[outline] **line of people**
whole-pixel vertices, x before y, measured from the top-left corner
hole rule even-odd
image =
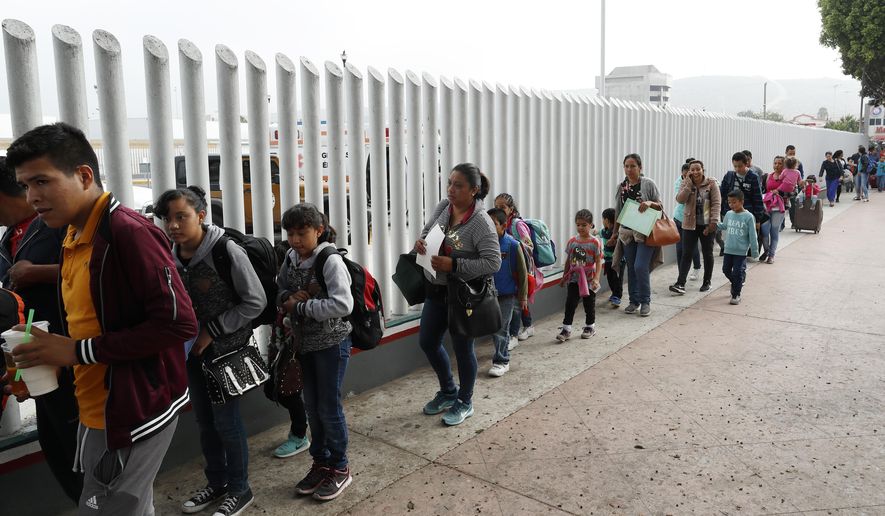
[[[0,192],[5,197],[0,222],[8,227],[0,255],[0,279],[51,325],[48,333],[34,328],[31,341],[12,350],[19,368],[47,365],[59,367],[59,390],[37,399],[40,440],[52,471],[82,513],[153,514],[153,482],[174,433],[180,412],[190,403],[196,415],[207,483],[180,504],[183,513],[196,513],[214,505],[216,516],[239,515],[255,500],[248,479],[249,450],[239,406],[242,394],[262,384],[267,397],[289,411],[289,433],[273,454],[283,459],[308,450],[314,462],[293,491],[325,502],[339,496],[353,481],[347,453],[348,435],[341,390],[353,346],[351,315],[355,305],[353,272],[335,248],[336,234],[322,211],[307,203],[288,208],[281,218],[287,238],[274,262],[275,285],[269,289],[249,250],[228,231],[206,222],[207,194],[196,186],[168,191],[157,200],[155,214],[162,219],[165,232],[103,191],[96,155],[81,131],[62,123],[38,127],[19,138],[8,148]],[[493,336],[494,354],[488,374],[497,378],[509,372],[512,349],[534,335],[530,306],[544,279],[538,255],[543,236],[532,222],[521,217],[512,194],[500,194],[486,211],[490,182],[475,164],[455,165],[447,180],[446,197],[430,212],[413,252],[429,256],[433,274],[426,270],[419,342],[439,381],[436,393],[421,409],[454,427],[474,415],[473,393],[478,371],[474,336],[452,331],[458,284],[489,280],[501,321]],[[703,161],[689,158],[675,187],[677,204],[674,214],[680,235],[678,279],[669,289],[679,295],[704,263],[701,291],[710,290],[716,234],[723,233],[724,273],[731,282],[732,304],[739,304],[747,257],[759,255],[758,230],[770,264],[776,254],[777,234],[802,182],[802,166],[789,146],[785,157],[776,157],[772,174],[754,170],[748,150],[733,155],[733,167],[719,183],[706,175]],[[651,271],[663,262],[662,247],[648,244],[646,234],[618,222],[625,203],[636,202],[640,212],[665,209],[656,183],[644,174],[641,156],[629,153],[622,161],[624,177],[617,186],[612,206],[601,210],[602,229],[595,229],[593,212],[583,207],[574,214],[575,234],[564,246],[562,287],[566,289],[564,317],[555,341],[569,341],[578,304],[584,305],[583,340],[596,336],[596,296],[604,274],[610,287],[609,306],[620,309],[627,279],[627,314],[651,315]],[[270,306],[277,316],[271,331],[269,364],[254,356],[253,328]],[[428,249],[425,238],[437,227],[445,234],[440,249]],[[444,341],[447,332],[456,357],[457,383]],[[805,202],[816,202],[814,189],[806,192]]]

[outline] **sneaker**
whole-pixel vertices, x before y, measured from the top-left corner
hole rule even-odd
[[[327,466],[314,461],[311,466],[311,468],[306,476],[296,484],[295,491],[297,495],[308,495],[312,494],[316,491],[327,476],[330,470],[331,469]]]
[[[488,372],[489,376],[494,377],[500,377],[509,371],[509,363],[494,363],[491,367]]]
[[[639,308],[639,306],[633,303],[631,303],[624,309],[624,313],[629,314],[635,314]]]
[[[423,408],[424,415],[435,415],[443,412],[453,406],[457,398],[457,391],[452,394],[448,394],[438,391],[433,399],[426,404]]]
[[[741,300],[741,297],[739,296],[733,296],[730,301],[731,306],[732,305],[736,305],[740,304]]]
[[[595,335],[596,331],[594,327],[592,326],[585,326],[581,335],[582,340],[583,339],[588,339]]]
[[[327,474],[320,485],[313,493],[313,498],[322,501],[328,501],[337,498],[352,482],[353,478],[348,465],[343,470],[335,469],[329,469]]]
[[[674,284],[669,286],[669,290],[673,293],[680,296],[685,294],[685,289],[684,285],[681,285],[677,283]]]
[[[650,304],[648,303],[644,303],[642,304],[641,305],[640,312],[640,316],[645,317],[649,316],[651,312]]]
[[[773,264],[774,260],[774,256],[768,256],[765,263],[768,264]]]
[[[702,292],[706,292],[710,290],[711,288],[711,284],[708,282],[704,282],[700,288],[699,291]]]
[[[767,260],[768,255],[767,251],[765,251],[759,256],[758,261],[761,263]]]
[[[693,268],[689,274],[688,278],[690,281],[694,281],[698,280],[699,276],[698,271],[700,269],[695,269]]]
[[[459,399],[451,407],[443,416],[442,419],[443,423],[449,426],[455,426],[463,423],[466,419],[474,414],[474,410],[471,403],[465,403]]]
[[[829,207],[833,207],[836,205],[832,202],[830,202],[829,205]]]
[[[611,308],[615,309],[619,308],[621,304],[621,300],[619,297],[613,296],[609,298],[609,300],[611,307]]]
[[[243,511],[251,505],[255,498],[250,490],[242,495],[237,496],[233,495],[228,495],[223,502],[214,513],[213,516],[237,516],[243,513]]]
[[[181,511],[186,514],[193,514],[201,511],[214,502],[227,494],[227,487],[215,488],[208,486],[199,490],[189,499],[181,504]]]
[[[299,438],[290,432],[286,441],[277,447],[273,453],[274,456],[278,458],[286,458],[291,457],[308,449],[310,444],[308,437]]]
[[[523,341],[535,335],[535,331],[534,326],[530,326],[522,329],[519,333],[517,337],[519,341]]]
[[[508,345],[508,351],[512,351],[514,349],[518,346],[520,342],[517,336],[511,336]]]
[[[567,329],[563,328],[562,328],[559,334],[555,337],[556,341],[560,342],[561,343],[566,341],[570,339],[571,335],[571,331]]]

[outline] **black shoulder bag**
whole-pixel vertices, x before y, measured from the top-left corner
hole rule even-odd
[[[492,276],[478,278],[470,281],[464,281],[450,274],[448,278],[448,327],[451,334],[468,337],[479,337],[494,334],[502,328],[502,317]]]

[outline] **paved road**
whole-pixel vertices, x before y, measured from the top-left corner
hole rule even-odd
[[[654,314],[646,320],[599,307],[598,335],[587,342],[576,338],[561,346],[552,342],[559,321],[553,317],[539,324],[539,334],[515,350],[511,372],[501,379],[480,378],[475,393],[476,415],[458,428],[444,428],[437,418],[420,415],[420,407],[435,391],[433,375],[427,369],[347,400],[346,409],[351,428],[351,459],[355,475],[353,486],[338,500],[322,505],[292,496],[294,483],[307,471],[309,458],[303,455],[283,460],[271,459],[270,452],[287,430],[283,426],[251,439],[251,479],[257,501],[248,514],[556,514],[885,514],[885,346],[885,320],[881,314],[885,278],[877,264],[885,252],[881,221],[885,221],[885,195],[874,194],[872,203],[850,206],[850,200],[826,211],[826,223],[820,235],[783,233],[777,264],[751,266],[741,306],[731,306],[718,259],[713,291],[704,295],[690,287],[686,297],[668,297],[665,287],[676,277],[673,265],[653,273]],[[183,495],[204,483],[198,460],[157,479],[157,514],[175,514]],[[491,352],[489,344],[482,346],[481,373],[489,366]]]

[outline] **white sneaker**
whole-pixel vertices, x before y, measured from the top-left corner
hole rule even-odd
[[[523,341],[535,335],[535,330],[533,326],[529,326],[522,329],[517,336],[519,341]]]
[[[693,281],[697,281],[699,277],[698,273],[698,269],[693,268],[690,273],[688,277],[689,280]]]
[[[731,298],[730,303],[732,305],[736,305],[740,304],[741,300],[741,297],[739,296],[735,296]]]
[[[511,336],[510,339],[508,346],[508,351],[511,351],[518,347],[519,343],[520,343],[518,338],[516,337]]]
[[[509,363],[505,364],[493,364],[488,372],[489,376],[494,377],[500,377],[509,371]]]

